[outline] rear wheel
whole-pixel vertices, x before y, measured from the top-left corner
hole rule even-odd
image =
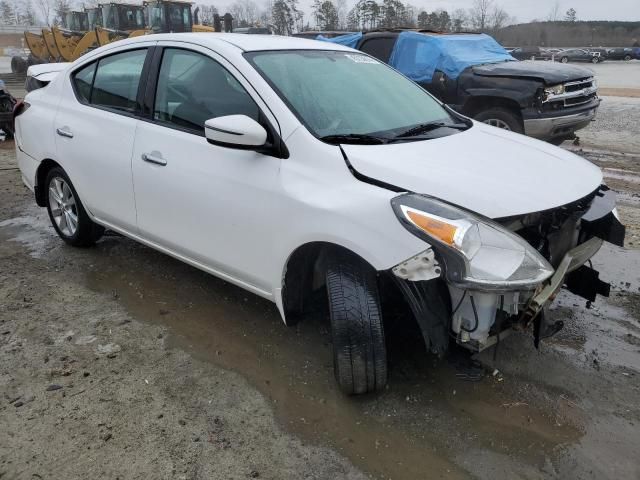
[[[563,56],[560,61],[562,62],[560,63],[567,63],[569,62],[569,58],[565,56]]]
[[[626,61],[630,61],[632,57],[631,56],[627,54],[627,55],[624,56],[624,60]]]
[[[93,245],[104,233],[104,228],[90,219],[80,200],[76,191],[66,173],[61,167],[55,167],[48,172],[45,183],[46,193],[46,205],[51,222],[58,235],[67,243],[73,246],[84,247]]]
[[[524,131],[520,118],[514,111],[507,108],[499,107],[494,107],[484,110],[474,115],[474,119],[495,127],[519,133],[523,133]]]
[[[599,58],[595,56],[593,56],[591,61],[594,65],[595,64],[599,63]]]
[[[331,324],[334,359],[334,373],[341,390],[347,394],[361,394],[381,390],[387,383],[387,363],[385,339],[375,270],[354,256],[344,253],[339,253],[329,263],[326,274],[326,283]]]

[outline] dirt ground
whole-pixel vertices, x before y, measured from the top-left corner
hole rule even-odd
[[[205,306],[254,304],[256,300],[222,283],[194,272],[123,239],[107,236],[95,250],[71,250],[55,240],[43,209],[35,208],[15,169],[13,148],[5,144],[0,152],[0,479],[170,478],[183,479],[226,478],[342,478],[357,479],[366,477],[347,459],[327,446],[307,444],[278,425],[273,413],[273,399],[261,394],[239,373],[195,355],[163,319],[179,320],[202,306],[191,294],[199,282],[213,281]],[[172,304],[176,290],[165,283],[172,277],[180,284],[195,274],[196,282],[187,287],[189,295]],[[131,270],[112,271],[108,280],[110,265],[130,256],[143,262]],[[234,313],[240,329],[247,327],[247,317],[240,309]],[[128,301],[136,298],[146,311],[129,310]],[[143,264],[153,268],[140,277],[134,272]],[[168,288],[166,301],[152,298],[163,293],[159,289]],[[222,337],[210,330],[206,343]],[[218,355],[228,355],[226,346],[218,345]],[[145,275],[151,285],[141,287]],[[246,351],[256,362],[261,359]]]
[[[478,357],[483,369],[458,354],[440,362],[426,354],[416,331],[403,322],[389,324],[390,386],[382,394],[350,399],[337,392],[333,378],[330,337],[326,319],[319,315],[289,329],[282,324],[275,306],[242,290],[120,236],[106,235],[94,249],[73,249],[56,238],[44,210],[37,207],[20,180],[12,144],[0,144],[0,479],[245,479],[505,479],[639,479],[640,471],[637,455],[640,442],[640,234],[640,157],[589,151],[585,155],[603,168],[608,183],[620,193],[620,215],[629,228],[627,249],[605,246],[593,261],[602,278],[613,283],[612,296],[590,305],[563,291],[549,313],[565,322],[565,329],[536,351],[530,334],[515,333]]]

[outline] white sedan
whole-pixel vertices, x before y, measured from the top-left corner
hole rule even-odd
[[[388,378],[381,297],[404,299],[420,326],[428,351],[443,355],[451,339],[475,352],[493,344],[508,328],[534,326],[536,342],[562,326],[545,320],[543,309],[562,285],[590,300],[609,289],[585,263],[606,240],[621,245],[625,232],[615,213],[615,195],[602,184],[601,170],[581,158],[542,142],[474,122],[446,108],[418,86],[373,57],[338,45],[285,37],[202,33],[153,35],[117,42],[87,53],[56,76],[48,85],[30,92],[16,110],[16,141],[21,175],[40,206],[47,208],[54,228],[64,241],[75,246],[91,246],[109,228],[273,301],[288,326],[307,315],[316,291],[325,291],[332,332],[336,378],[345,393],[361,393],[382,389]]]

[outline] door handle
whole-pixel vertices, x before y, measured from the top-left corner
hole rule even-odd
[[[163,166],[167,165],[167,161],[160,156],[152,154],[143,153],[141,156],[142,160],[146,162],[152,163],[158,165]]]
[[[64,137],[69,138],[73,138],[74,135],[73,134],[68,128],[69,127],[63,127],[61,128],[57,128],[56,131],[58,135]]]

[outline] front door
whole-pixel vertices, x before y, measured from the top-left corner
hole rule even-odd
[[[140,122],[137,129],[132,164],[140,234],[148,240],[213,271],[223,277],[266,292],[268,275],[262,267],[270,254],[274,191],[281,159],[251,151],[209,145],[204,135],[204,123],[207,119],[226,115],[243,114],[261,122],[263,111],[237,79],[232,67],[221,58],[213,59],[210,52],[166,47],[162,54],[151,118]]]

